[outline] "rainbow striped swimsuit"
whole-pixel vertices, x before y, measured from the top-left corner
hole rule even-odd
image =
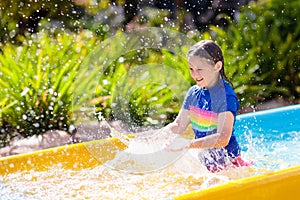
[[[204,137],[208,135],[214,134],[217,130],[218,118],[218,113],[228,111],[232,112],[235,119],[239,107],[239,103],[236,94],[227,82],[223,81],[224,85],[217,85],[212,88],[207,89],[201,88],[196,85],[192,86],[189,90],[187,94],[183,103],[183,109],[189,110],[190,116],[190,122],[192,126],[193,130],[195,134],[195,138],[199,138]],[[228,154],[233,157],[238,156],[240,152],[240,148],[238,143],[234,134],[234,128],[230,139],[228,145],[224,148]]]
[[[190,111],[190,119],[193,129],[201,132],[205,132],[212,131],[217,128],[218,117],[217,113],[215,113],[212,111],[210,111],[198,108],[194,106],[191,106],[189,107]]]

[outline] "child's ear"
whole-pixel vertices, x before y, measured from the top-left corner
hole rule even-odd
[[[223,65],[221,61],[218,61],[215,65],[215,69],[218,71],[220,71],[222,69]]]

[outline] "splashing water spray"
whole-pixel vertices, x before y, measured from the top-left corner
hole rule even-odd
[[[113,137],[120,139],[120,141],[126,145],[127,147],[129,144],[130,137],[124,134],[123,134],[111,126],[103,116],[101,112],[97,112],[99,113],[95,113],[99,121],[100,122],[104,123],[110,130],[110,134],[112,138]]]
[[[196,43],[194,40],[179,32],[162,28],[146,28],[118,34],[104,41],[98,46],[86,57],[81,66],[80,73],[74,84],[74,97],[73,105],[84,107],[81,112],[96,110],[85,102],[91,102],[91,98],[95,97],[95,92],[99,86],[99,79],[115,61],[123,62],[124,55],[133,51],[141,51],[163,49],[171,53],[172,55],[187,59],[187,55],[183,52],[184,48],[177,47],[189,47]],[[92,155],[103,162],[105,166],[122,171],[132,173],[147,173],[163,169],[171,165],[183,156],[187,151],[187,147],[192,140],[184,138],[180,135],[171,135],[167,132],[161,131],[162,129],[145,131],[141,133],[131,134],[120,132],[110,125],[104,118],[102,114],[93,112],[97,116],[97,120],[100,121],[110,129],[110,135],[119,139],[126,147],[121,150],[116,148],[109,151],[114,153],[110,160],[104,162],[97,151],[101,151],[101,143],[97,149],[85,145]],[[174,96],[181,104],[183,101],[190,84],[181,71],[172,66],[167,66],[160,63],[148,63],[135,66],[128,69],[125,74],[119,76],[115,88],[110,97],[112,108],[111,112],[114,118],[129,123],[128,125],[132,128],[130,110],[130,101],[136,92],[141,88],[150,88],[147,86],[158,85],[171,91]],[[179,151],[170,151],[170,149],[175,149]],[[91,114],[83,114],[87,117]]]

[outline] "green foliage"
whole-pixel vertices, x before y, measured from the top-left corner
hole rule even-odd
[[[133,126],[152,125],[162,126],[166,121],[172,120],[179,110],[184,97],[191,83],[186,57],[187,48],[194,40],[187,40],[185,35],[182,39],[177,32],[170,32],[170,36],[166,37],[167,32],[154,28],[148,31],[148,30],[116,34],[115,36],[104,41],[98,46],[92,50],[90,55],[87,56],[80,69],[81,76],[77,77],[75,84],[77,99],[74,106],[78,116],[86,119],[95,118],[99,113],[106,118],[111,119],[119,119]],[[161,42],[165,38],[169,39],[164,41],[164,48],[161,48]],[[184,44],[180,46],[180,42]]]
[[[25,137],[43,133],[48,130],[56,129],[67,130],[71,122],[71,116],[72,94],[71,87],[77,75],[80,64],[82,60],[88,52],[88,50],[94,42],[94,39],[89,39],[83,34],[79,35],[61,34],[54,38],[49,37],[42,32],[33,36],[31,40],[25,40],[23,45],[18,47],[11,45],[6,45],[3,50],[3,54],[0,54],[0,86],[1,108],[0,112],[2,124],[6,123],[12,126],[13,130]],[[0,131],[3,133],[9,131],[2,126]]]
[[[19,42],[19,36],[23,36],[29,33],[33,33],[38,31],[41,25],[44,29],[50,29],[54,27],[48,26],[43,26],[44,22],[48,25],[54,21],[59,28],[77,30],[81,25],[79,20],[84,14],[84,6],[88,5],[80,5],[79,2],[75,3],[71,0],[41,0],[37,1],[27,0],[2,0],[0,3],[0,47],[6,42],[10,41],[14,43]]]
[[[131,52],[123,56],[124,62],[115,61],[103,72],[99,78],[99,82],[96,88],[95,97],[91,102],[95,103],[96,109],[96,113],[101,112],[104,117],[116,120],[121,120],[131,126],[160,126],[173,120],[179,111],[182,101],[191,82],[187,65],[187,61],[185,57],[177,56],[166,50],[162,49],[161,51],[153,50],[147,50],[147,53],[140,51]],[[140,62],[138,59],[132,60],[134,58],[140,58]]]
[[[7,123],[8,122],[2,120],[2,113],[4,113],[8,111],[8,109],[9,109],[17,103],[16,101],[12,102],[8,104],[8,98],[6,97],[1,93],[2,96],[0,96],[0,120],[1,118],[0,125],[0,143],[0,147],[6,146],[10,141],[12,138],[16,136],[16,133],[13,133],[13,131],[11,125]]]
[[[225,59],[225,71],[232,82],[241,101],[242,105],[256,105],[265,100],[281,97],[294,102],[300,98],[300,72],[299,68],[300,58],[300,46],[299,1],[293,0],[284,1],[278,0],[260,1],[242,9],[238,23],[232,23],[226,31],[212,26],[212,32],[206,32],[199,36],[197,31],[187,33],[183,38],[193,38],[188,42],[180,43],[181,37],[173,33],[154,32],[149,41],[131,33],[122,34],[118,37],[108,38],[113,30],[104,22],[99,21],[95,24],[91,15],[81,21],[71,17],[68,23],[78,27],[86,28],[94,32],[98,40],[107,40],[97,46],[96,38],[88,36],[85,31],[76,34],[61,33],[67,29],[47,31],[55,36],[50,37],[44,32],[32,35],[18,36],[17,40],[22,43],[18,46],[2,43],[0,58],[0,113],[1,141],[0,146],[4,145],[18,133],[25,137],[42,133],[47,130],[56,129],[67,130],[70,123],[76,120],[82,120],[81,116],[83,108],[89,118],[94,118],[100,113],[109,119],[119,119],[136,126],[151,125],[160,126],[173,120],[179,110],[188,87],[194,83],[190,77],[186,57],[189,45],[201,39],[215,39],[223,50]],[[63,6],[55,0],[48,4],[47,0],[34,3],[27,1],[0,1],[0,7],[8,8],[0,11],[0,41],[6,41],[16,38],[18,30],[17,23],[31,15],[33,10],[49,7],[51,11],[48,17],[54,17],[59,13],[66,15],[74,9],[72,1],[65,1]],[[142,13],[137,22],[150,24],[152,26],[177,28],[170,22],[165,21],[167,13],[150,10],[149,14]],[[108,1],[100,1],[98,7],[89,7],[89,12],[95,14],[101,8],[108,7]],[[51,20],[44,18],[41,23],[46,27],[51,26]],[[162,46],[142,46],[148,43],[152,44],[160,43],[160,38],[164,39]],[[55,6],[55,2],[60,6]]]
[[[174,120],[181,107],[182,102],[187,91],[190,86],[191,80],[189,74],[188,66],[186,58],[173,54],[165,49],[158,52],[152,51],[147,58],[144,58],[145,62],[144,64],[134,65],[130,65],[130,67],[123,77],[118,79],[118,83],[113,91],[115,106],[113,108],[115,118],[120,119],[132,125],[139,126],[161,126]],[[121,66],[125,66],[122,63]]]
[[[284,1],[276,0],[270,0],[251,4],[243,9],[237,24],[231,24],[228,30],[213,29],[217,34],[216,40],[223,48],[226,60],[226,68],[228,73],[236,88],[238,94],[242,100],[242,104],[254,105],[266,100],[277,98],[283,98],[292,102],[297,102],[300,96],[300,50],[300,24],[298,23],[300,12],[300,2],[295,0]]]

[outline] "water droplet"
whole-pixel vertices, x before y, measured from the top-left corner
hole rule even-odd
[[[124,57],[120,57],[118,61],[120,62],[118,63],[122,63],[126,60],[125,59]]]

